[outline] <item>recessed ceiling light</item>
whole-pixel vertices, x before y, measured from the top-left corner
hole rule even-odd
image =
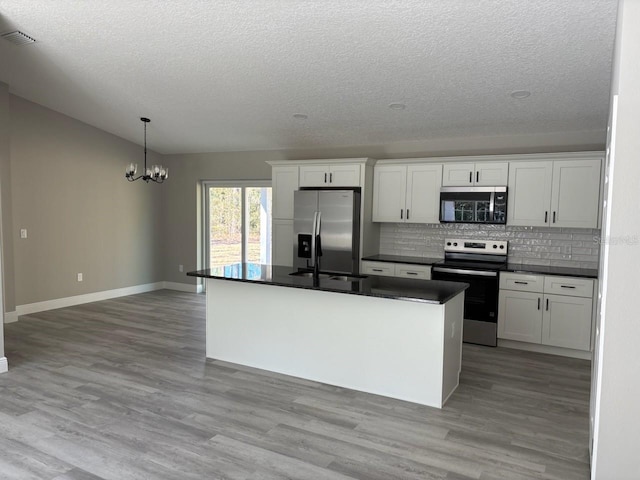
[[[16,45],[23,45],[37,42],[34,38],[20,31],[15,31],[7,33],[1,35],[4,39]]]
[[[513,98],[518,99],[523,99],[529,97],[531,94],[531,92],[526,90],[518,90],[511,92],[510,96]]]
[[[306,120],[308,117],[308,115],[299,113],[295,113],[297,114],[293,114],[293,118],[300,120]]]
[[[393,110],[404,110],[406,107],[406,105],[402,103],[392,103],[388,105],[389,108]]]

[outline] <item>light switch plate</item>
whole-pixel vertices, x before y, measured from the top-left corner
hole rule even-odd
[[[27,237],[27,229],[21,229],[20,232],[20,236],[22,239],[26,239]]]

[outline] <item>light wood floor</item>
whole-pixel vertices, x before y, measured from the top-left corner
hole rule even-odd
[[[495,480],[552,479],[588,479],[588,436],[589,362],[505,349],[464,345],[461,385],[444,409],[440,410],[257,370],[204,360],[204,296],[161,291],[25,316],[4,328],[10,372],[0,376],[0,479],[94,480],[99,479],[382,479],[472,479]]]

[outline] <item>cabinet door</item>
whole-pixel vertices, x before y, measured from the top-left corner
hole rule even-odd
[[[558,295],[545,295],[545,308],[543,317],[542,336],[542,344],[588,351],[590,347],[592,324],[592,298],[573,297]]]
[[[506,186],[508,181],[508,176],[509,166],[508,162],[489,162],[485,163],[475,163],[475,174],[474,178],[476,186]]]
[[[511,162],[509,170],[507,225],[540,226],[549,226],[551,215],[551,184],[553,169],[553,164],[549,161],[542,161],[538,162]]]
[[[474,163],[450,163],[444,165],[443,172],[442,186],[472,186],[475,180],[474,175]]]
[[[300,173],[300,187],[316,187],[329,186],[329,169],[328,165],[302,165],[299,167]]]
[[[555,161],[553,168],[553,180],[551,210],[551,226],[582,228],[598,228],[598,222],[601,163],[600,159],[593,160],[571,161]]]
[[[298,166],[277,166],[272,168],[272,217],[282,219],[293,219],[293,192],[298,189]]]
[[[406,188],[406,207],[405,218],[408,223],[439,223],[439,199],[443,166],[440,164],[428,164],[424,165],[407,165]]]
[[[329,186],[336,187],[354,187],[361,186],[360,178],[361,169],[361,165],[331,165],[329,171]]]
[[[532,343],[540,344],[542,339],[542,295],[535,293],[504,290],[500,290],[499,295],[498,338],[514,340]]]
[[[374,167],[373,205],[372,220],[375,222],[405,222],[405,217],[406,179],[407,173],[407,167],[403,165],[383,165]]]
[[[294,243],[293,240],[294,233],[293,220],[272,219],[272,264],[274,265],[293,266]]]

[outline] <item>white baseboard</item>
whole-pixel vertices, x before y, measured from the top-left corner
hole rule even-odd
[[[8,362],[6,357],[0,357],[0,373],[4,373],[8,371]]]
[[[163,284],[165,289],[167,289],[185,292],[192,293],[202,293],[202,285],[188,284],[180,283],[176,282],[172,282],[165,281]]]
[[[588,351],[577,350],[559,347],[544,345],[508,340],[498,339],[498,346],[508,348],[531,351],[535,352],[562,356],[588,360],[592,360],[592,353]]]
[[[157,282],[155,283],[145,284],[98,292],[51,300],[16,306],[16,315],[18,316],[72,306],[126,296],[163,289],[164,287],[164,282]]]
[[[4,321],[5,324],[12,323],[18,321],[18,314],[15,310],[11,312],[5,312]]]

